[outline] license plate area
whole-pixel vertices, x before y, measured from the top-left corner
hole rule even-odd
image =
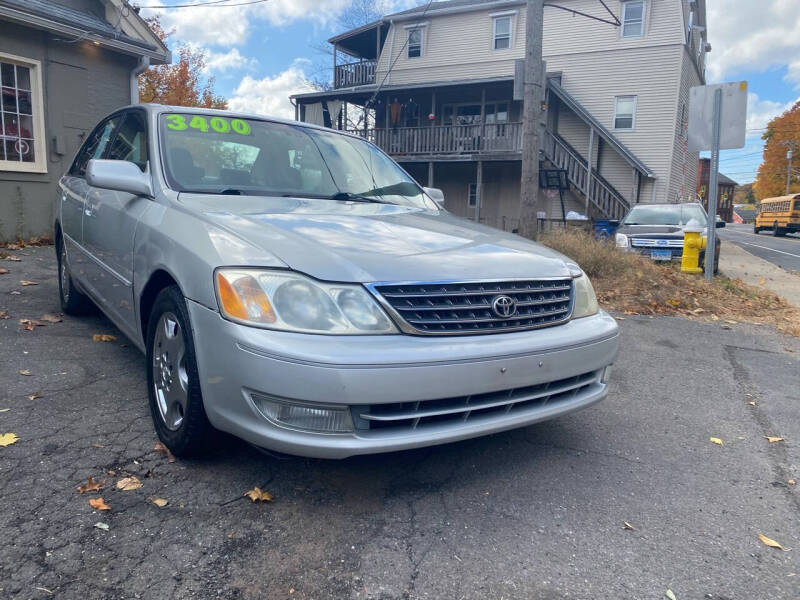
[[[653,249],[650,255],[652,260],[661,261],[670,261],[672,258],[672,254],[671,250],[667,249]]]

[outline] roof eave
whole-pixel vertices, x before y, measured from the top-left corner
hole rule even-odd
[[[71,35],[89,42],[94,42],[119,52],[135,56],[146,56],[150,58],[151,64],[165,64],[171,61],[171,55],[169,51],[149,46],[134,44],[121,40],[112,38],[101,32],[95,31],[86,31],[71,25],[39,15],[29,13],[7,6],[0,5],[0,17],[24,25],[56,33]]]

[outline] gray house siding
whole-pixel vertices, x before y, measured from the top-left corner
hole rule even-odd
[[[130,72],[136,65],[136,57],[118,54],[87,43],[67,43],[54,34],[8,22],[0,22],[0,52],[41,61],[44,111],[44,149],[47,156],[47,173],[26,173],[0,170],[0,240],[24,239],[51,231],[54,220],[54,202],[59,178],[68,167],[75,153],[92,126],[114,109],[130,103]]]

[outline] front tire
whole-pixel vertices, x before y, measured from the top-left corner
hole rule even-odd
[[[67,253],[65,244],[62,237],[59,235],[56,248],[57,256],[59,295],[61,308],[64,313],[75,316],[85,315],[93,310],[94,306],[90,298],[78,290],[74,283],[70,273]]]
[[[147,358],[149,403],[154,426],[158,437],[174,455],[185,457],[203,454],[207,449],[215,433],[206,416],[201,392],[192,332],[185,300],[177,286],[170,286],[161,291],[157,297],[150,314],[147,331]]]
[[[783,237],[785,234],[784,229],[780,228],[778,222],[775,222],[773,226],[773,236],[776,237]]]

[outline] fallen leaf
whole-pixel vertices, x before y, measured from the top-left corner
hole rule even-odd
[[[232,531],[228,534],[227,535],[228,539],[232,539],[235,535],[235,533],[236,532]]]
[[[250,498],[254,503],[258,501],[265,502],[273,502],[273,496],[268,492],[262,491],[259,487],[255,487],[251,490],[247,491],[244,495]]]
[[[727,320],[724,322],[731,324],[737,324],[737,321],[731,320]]]
[[[44,314],[41,318],[42,321],[46,321],[50,323],[55,323],[62,322],[62,318],[55,314],[46,313],[48,314]]]
[[[711,437],[709,438],[712,443],[720,445],[724,445],[722,439],[714,437]]]
[[[758,532],[758,536],[762,543],[767,546],[779,549],[783,551],[789,551],[792,549],[783,547],[781,544],[774,540],[769,538],[762,534]]]
[[[10,317],[10,316],[7,311],[0,311],[0,319],[9,319]]]
[[[40,321],[31,319],[20,319],[20,323],[23,327],[24,330],[29,331],[33,331],[37,326],[41,327],[46,325]]]
[[[21,280],[20,283],[23,286],[29,286],[38,285],[38,283],[33,281],[23,280]]]
[[[766,279],[765,278],[761,278],[758,283],[760,284],[758,285],[764,285],[766,283]]]
[[[20,374],[24,376],[32,376],[32,372],[26,369],[22,369],[24,370],[20,370],[19,373]]]
[[[15,262],[19,262],[22,260],[18,257],[14,256],[9,256],[8,255],[7,260]]]
[[[719,319],[720,318],[716,315],[712,314],[711,317],[712,320],[714,321],[718,321]]]
[[[109,525],[106,523],[102,522],[98,522],[94,524],[94,528],[95,527],[102,530],[107,531],[109,530]]]
[[[796,483],[797,482],[793,479],[790,479],[786,482],[790,485],[794,486]]]
[[[176,459],[169,449],[160,441],[156,441],[154,445],[154,451],[158,453],[164,454],[168,460],[169,463],[173,463]]]
[[[105,483],[105,480],[99,481],[94,481],[92,477],[89,477],[86,485],[79,486],[78,489],[79,493],[84,494],[82,493],[88,492],[99,491]]]
[[[668,299],[664,302],[669,305],[673,307],[677,307],[681,305],[681,300],[679,299]]]
[[[781,437],[773,436],[763,436],[764,438],[768,440],[769,443],[772,443],[784,441],[785,438]]]
[[[93,498],[89,499],[89,503],[94,509],[104,511],[110,510],[110,506],[106,504],[102,496],[97,498]]]
[[[676,596],[675,595],[671,590],[672,589],[667,589],[665,593],[665,596],[670,600],[676,600]]]
[[[92,444],[92,447],[95,448],[100,449],[105,447],[104,445],[100,444]]]
[[[27,396],[28,400],[34,400],[41,397],[39,393],[34,393]]]
[[[8,412],[11,409],[7,408],[2,408],[4,409],[0,409],[0,413]]]
[[[93,334],[92,339],[96,342],[110,342],[116,340],[115,336],[108,334]]]
[[[165,506],[169,503],[166,499],[160,498],[154,498],[150,500],[153,504],[160,508]]]
[[[623,521],[623,529],[628,530],[635,530],[635,527],[628,522],[627,521]]]
[[[748,405],[752,406],[756,406],[756,402],[755,401],[751,401],[747,403],[749,404]]]
[[[130,476],[121,479],[117,482],[116,487],[124,491],[132,491],[138,489],[142,487],[142,483],[138,478],[134,476]]]
[[[621,321],[625,320],[625,317],[615,317],[616,320]]]
[[[0,268],[0,275],[8,274],[9,272],[9,270],[4,268]]]
[[[7,433],[3,434],[0,434],[0,447],[8,446],[17,442],[19,438],[16,434],[12,433]]]

